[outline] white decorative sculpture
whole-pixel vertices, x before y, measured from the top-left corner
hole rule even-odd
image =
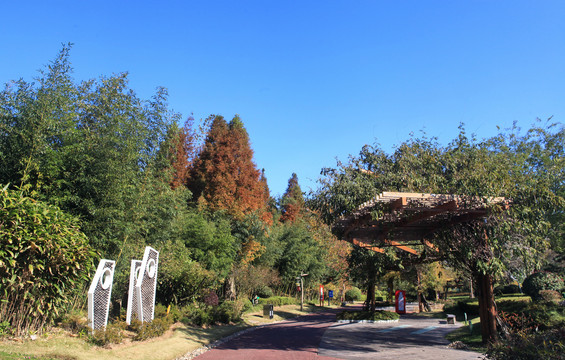
[[[139,304],[139,300],[136,289],[136,285],[141,278],[141,272],[142,260],[131,260],[130,274],[127,309],[126,322],[128,325],[131,324],[132,316],[135,316],[139,321],[142,317],[142,313],[141,308]]]
[[[107,324],[114,271],[115,267],[115,261],[103,259],[101,259],[88,292],[88,314],[89,326],[94,330],[104,328]]]
[[[140,270],[140,277],[136,280],[135,289],[138,304],[138,308],[141,309],[139,320],[143,322],[153,321],[154,313],[155,297],[157,280],[158,262],[159,252],[150,247],[146,247]]]

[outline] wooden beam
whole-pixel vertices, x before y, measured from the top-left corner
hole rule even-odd
[[[353,244],[369,250],[381,253],[384,253],[385,251],[384,249],[377,247],[371,245],[360,241],[357,239],[353,238],[352,240],[351,238],[351,243],[353,243]]]
[[[397,248],[405,251],[415,255],[419,256],[419,253],[415,250],[407,246],[401,244],[395,241],[389,240],[385,240],[385,242]]]
[[[405,197],[399,197],[398,199],[391,202],[390,203],[390,207],[392,211],[394,211],[402,208],[406,206],[407,204],[407,198]]]
[[[434,246],[433,244],[426,240],[421,241],[428,247],[436,251],[437,252],[439,252],[439,249]]]

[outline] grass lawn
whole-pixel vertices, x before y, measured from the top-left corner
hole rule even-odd
[[[452,342],[460,341],[466,344],[470,349],[478,352],[485,353],[487,349],[482,342],[482,338],[480,322],[479,316],[468,320],[469,325],[465,325],[454,331],[446,335],[446,339]]]
[[[73,337],[63,332],[54,332],[43,336],[36,340],[14,341],[5,340],[0,342],[0,359],[63,360],[80,360],[141,359],[170,360],[180,356],[225,337],[250,327],[282,320],[321,310],[323,308],[305,304],[303,313],[298,305],[287,305],[274,308],[274,319],[262,318],[262,308],[243,315],[243,322],[238,324],[214,326],[207,328],[190,327],[180,323],[176,324],[162,336],[141,342],[127,341],[123,343],[106,347],[93,346],[84,339]]]

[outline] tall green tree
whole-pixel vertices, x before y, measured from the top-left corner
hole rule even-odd
[[[165,180],[155,169],[156,155],[169,127],[179,117],[167,109],[167,92],[160,88],[151,100],[140,100],[129,87],[126,73],[76,83],[73,78],[69,54],[71,46],[67,45],[31,85],[22,80],[10,83],[0,95],[0,182],[9,183],[13,186],[21,185],[34,193],[36,197],[57,205],[67,212],[80,217],[84,231],[92,244],[106,256],[117,256],[125,243],[133,238],[141,239],[158,232],[159,226],[142,220],[152,216],[149,209],[171,213],[165,207],[176,206],[181,200],[160,185]],[[142,197],[152,193],[152,198]]]
[[[485,296],[480,298],[481,320],[486,341],[494,339],[495,319],[492,291],[492,279],[509,269],[506,260],[522,256],[524,267],[532,270],[540,267],[544,259],[542,255],[552,246],[558,251],[563,229],[558,219],[563,215],[563,164],[564,130],[561,124],[551,124],[540,127],[534,126],[522,135],[514,128],[493,138],[478,142],[474,137],[468,138],[462,126],[459,136],[447,146],[442,146],[433,138],[413,138],[404,142],[390,156],[377,147],[365,146],[358,157],[353,157],[348,165],[339,163],[337,169],[324,169],[320,188],[312,197],[311,203],[330,222],[342,215],[349,213],[361,203],[384,191],[447,193],[472,196],[487,200],[492,197],[502,196],[512,200],[512,205],[508,211],[500,211],[495,205],[486,222],[482,220],[459,225],[438,233],[434,241],[456,268],[465,269],[474,275],[484,287],[482,291]]]

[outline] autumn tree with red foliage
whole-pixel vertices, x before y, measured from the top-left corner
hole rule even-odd
[[[186,186],[187,184],[190,168],[194,159],[196,148],[195,142],[196,136],[193,127],[194,123],[194,119],[191,115],[185,122],[184,126],[179,129],[173,129],[172,140],[171,138],[170,160],[172,175],[170,183],[171,188],[174,189],[180,186]]]
[[[284,223],[288,221],[292,223],[298,218],[303,210],[304,206],[304,200],[302,191],[298,183],[297,175],[294,172],[288,182],[288,187],[281,200],[281,210],[282,214],[279,220]]]
[[[240,219],[245,215],[257,211],[262,215],[266,210],[268,199],[268,188],[259,171],[253,161],[253,153],[249,141],[249,137],[241,120],[237,115],[228,123],[220,116],[213,116],[209,119],[213,119],[202,150],[196,158],[188,185],[196,200],[213,211],[224,210],[236,218]]]

